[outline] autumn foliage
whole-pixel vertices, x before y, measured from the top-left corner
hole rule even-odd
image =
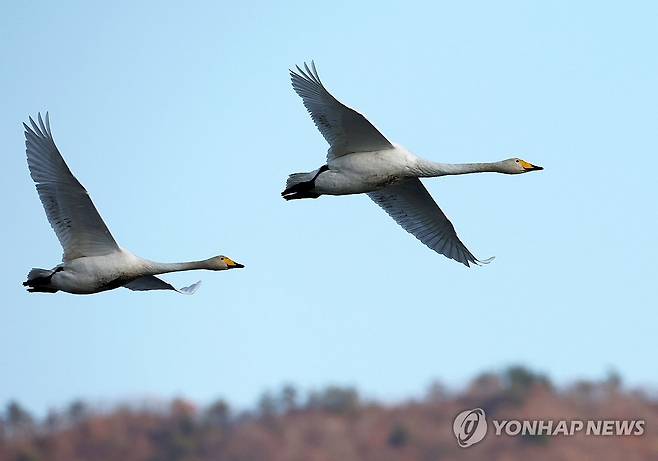
[[[397,404],[383,404],[363,399],[353,388],[330,387],[301,396],[293,386],[285,386],[274,392],[265,392],[254,410],[236,412],[221,400],[203,409],[182,399],[161,405],[148,404],[119,406],[109,411],[90,407],[82,402],[74,402],[64,411],[52,412],[38,422],[16,402],[7,403],[0,422],[0,461],[216,461],[354,461],[521,460],[544,461],[608,460],[641,461],[658,459],[658,401],[644,392],[626,389],[616,374],[597,382],[580,382],[558,389],[547,378],[520,367],[512,367],[502,372],[482,374],[460,392],[451,392],[436,382],[422,398]],[[644,419],[646,430],[642,436],[516,436],[495,436],[490,432],[482,442],[467,449],[459,448],[452,431],[453,419],[461,410],[482,407],[491,419]]]

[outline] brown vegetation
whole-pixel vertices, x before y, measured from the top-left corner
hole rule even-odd
[[[51,413],[41,421],[36,421],[17,403],[8,404],[0,421],[0,461],[174,461],[224,460],[229,461],[357,461],[518,460],[548,461],[605,460],[643,461],[658,460],[658,401],[638,391],[624,390],[616,374],[600,382],[580,382],[564,389],[557,390],[547,378],[520,367],[513,367],[501,373],[480,375],[461,393],[452,394],[436,383],[422,399],[394,405],[385,405],[363,400],[353,388],[329,387],[301,398],[293,387],[287,385],[275,393],[265,393],[254,411],[234,413],[223,400],[203,409],[183,400],[175,400],[165,408],[122,407],[106,412],[87,407],[83,402],[73,402],[66,411]],[[459,448],[452,432],[453,417],[461,410],[482,407],[490,419],[645,419],[645,435],[633,436],[494,436],[492,426],[483,442],[466,449]]]

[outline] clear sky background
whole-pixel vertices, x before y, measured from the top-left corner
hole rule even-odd
[[[658,7],[655,2],[366,2],[28,2],[4,2],[0,8],[0,147],[4,176],[0,182],[3,254],[0,270],[0,404],[14,398],[37,412],[79,398],[108,402],[152,396],[184,396],[205,403],[221,396],[238,405],[250,405],[262,391],[289,381],[307,389],[331,383],[354,385],[371,397],[390,400],[419,395],[433,378],[457,386],[481,371],[520,362],[562,381],[600,377],[615,367],[631,385],[656,386],[656,315],[658,96]],[[388,138],[429,159],[447,162],[494,161],[515,155],[545,167],[545,171],[519,176],[487,174],[424,181],[471,251],[480,258],[497,256],[488,267],[468,269],[429,250],[400,228],[365,196],[333,197],[286,203],[279,195],[288,173],[313,170],[323,164],[327,146],[289,84],[288,68],[314,58],[324,83],[341,101],[365,113]],[[168,262],[225,254],[247,266],[241,271],[184,273],[164,277],[180,286],[202,279],[200,292],[190,297],[168,292],[137,293],[122,289],[91,296],[27,294],[21,284],[30,267],[52,267],[60,261],[61,248],[48,224],[26,166],[22,123],[29,114],[49,110],[55,140],[72,170],[86,186],[119,244],[144,257]]]

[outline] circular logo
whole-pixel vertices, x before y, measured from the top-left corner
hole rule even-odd
[[[475,408],[475,409],[463,411],[456,416],[453,423],[453,431],[460,447],[465,448],[479,442],[485,437],[487,430],[487,424],[484,411],[480,408]]]

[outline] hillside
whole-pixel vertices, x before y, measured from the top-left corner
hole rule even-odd
[[[615,374],[599,382],[580,382],[558,389],[546,377],[517,366],[499,373],[487,373],[476,378],[463,390],[452,394],[438,383],[431,386],[426,395],[412,401],[388,405],[365,400],[352,388],[330,387],[302,396],[291,385],[263,395],[255,409],[236,413],[222,400],[206,408],[199,408],[188,401],[176,400],[166,404],[119,406],[108,411],[90,407],[82,402],[75,402],[63,411],[53,412],[38,422],[16,402],[8,403],[0,427],[0,461],[106,461],[200,461],[211,460],[244,461],[264,460],[279,461],[372,461],[501,460],[565,461],[600,460],[646,461],[658,459],[658,401],[644,392],[625,389]],[[612,420],[616,419],[645,420],[644,434],[632,436],[541,435],[495,436],[492,419]],[[478,407],[486,411],[490,431],[481,442],[468,448],[459,448],[452,429],[453,419],[460,411]]]

